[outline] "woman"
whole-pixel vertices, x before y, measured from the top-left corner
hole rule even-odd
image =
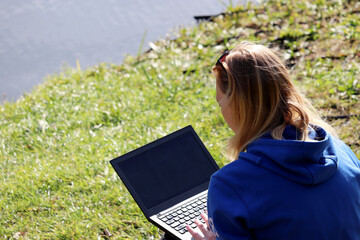
[[[236,160],[224,167],[212,176],[208,194],[208,222],[205,214],[206,225],[196,222],[203,235],[196,233],[190,226],[186,227],[195,239],[350,239],[360,239],[360,176],[359,161],[351,150],[342,142],[336,138],[333,129],[320,119],[311,105],[296,89],[290,80],[290,76],[284,65],[277,56],[264,46],[248,43],[242,43],[219,58],[214,69],[216,80],[217,100],[220,106],[224,119],[235,134],[229,143],[229,152],[236,155]]]

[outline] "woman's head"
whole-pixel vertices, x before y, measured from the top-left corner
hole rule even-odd
[[[216,77],[217,93],[217,99],[221,107],[225,119],[236,134],[230,142],[230,147],[235,153],[244,150],[249,143],[267,131],[271,131],[273,137],[281,140],[283,131],[287,125],[291,124],[296,126],[303,135],[298,138],[301,140],[306,140],[310,121],[314,119],[321,120],[315,116],[311,105],[296,89],[290,80],[289,74],[286,68],[278,56],[265,46],[249,43],[242,43],[221,57],[213,69]],[[317,121],[310,123],[319,123]]]

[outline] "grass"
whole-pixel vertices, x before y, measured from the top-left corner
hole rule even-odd
[[[60,74],[51,76],[41,85],[14,103],[6,102],[0,107],[0,238],[5,239],[155,239],[159,237],[158,229],[148,223],[110,165],[109,160],[189,124],[193,126],[221,167],[228,162],[222,153],[227,139],[231,133],[221,116],[215,100],[214,79],[210,71],[218,56],[227,48],[231,48],[241,41],[248,40],[267,45],[278,51],[286,61],[296,84],[304,91],[321,113],[338,131],[341,138],[360,156],[359,116],[360,72],[360,5],[359,1],[317,0],[270,0],[258,6],[231,7],[228,13],[221,15],[209,22],[202,22],[197,27],[180,29],[175,40],[165,39],[157,41],[153,50],[134,57],[128,56],[122,65],[104,63],[87,69],[67,68]]]

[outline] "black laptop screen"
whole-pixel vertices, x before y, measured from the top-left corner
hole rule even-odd
[[[212,158],[205,151],[192,133],[188,131],[182,135],[140,152],[133,155],[125,161],[118,162],[118,166],[137,195],[146,208],[149,209],[168,200],[209,181],[211,175],[217,170],[217,166],[214,166],[208,158]]]

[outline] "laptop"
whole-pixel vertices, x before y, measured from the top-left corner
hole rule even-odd
[[[196,229],[194,222],[195,218],[201,220],[200,213],[206,211],[207,197],[207,191],[211,175],[220,169],[192,127],[188,126],[110,161],[111,164],[144,214],[147,219],[153,224],[164,231],[177,238],[183,240],[188,240],[193,239],[191,235],[184,226],[189,225]]]

